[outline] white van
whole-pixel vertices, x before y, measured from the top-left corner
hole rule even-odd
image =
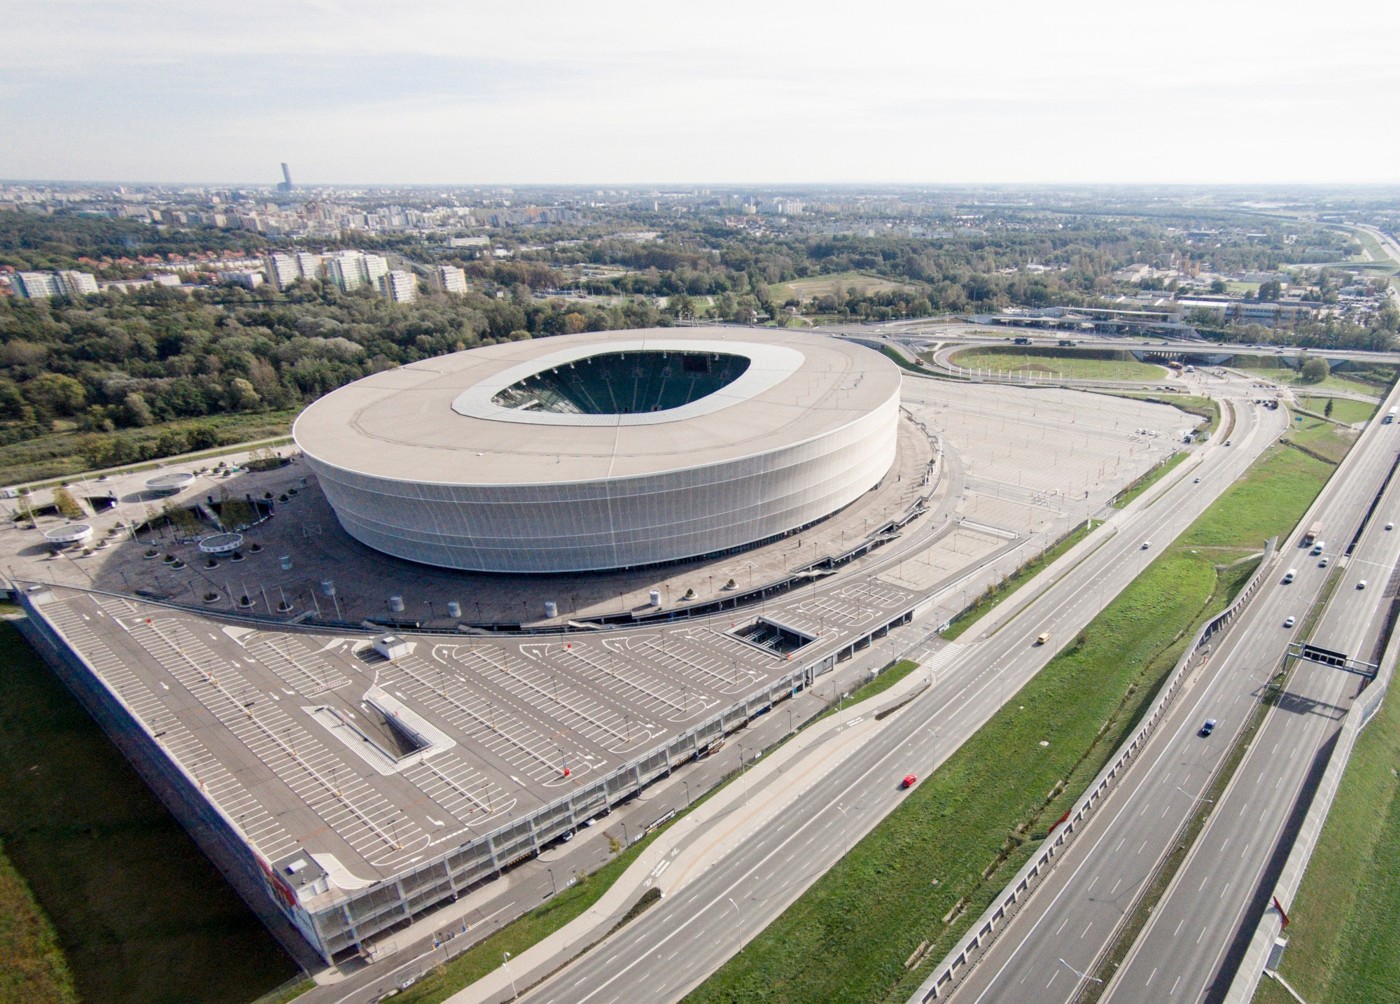
[[[1319,539],[1313,546],[1311,553],[1314,555],[1321,555],[1325,549],[1325,542]]]
[[[1298,571],[1294,568],[1289,568],[1283,577],[1282,582],[1285,584],[1293,582]]]

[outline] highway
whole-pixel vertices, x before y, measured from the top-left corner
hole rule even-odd
[[[1222,1001],[1259,914],[1270,906],[1269,896],[1321,774],[1341,718],[1361,689],[1362,678],[1318,663],[1299,661],[1282,700],[1272,710],[1170,888],[1109,987],[1104,999],[1119,1002],[1162,1000],[1164,973],[1173,976],[1168,999]],[[1389,580],[1400,556],[1400,536],[1383,525],[1400,517],[1400,491],[1392,485],[1351,559],[1340,558],[1339,583],[1310,642],[1372,662],[1394,590]],[[1400,432],[1393,426],[1380,426],[1368,452],[1372,462],[1356,467],[1348,492],[1353,502],[1368,503],[1377,477],[1388,470],[1400,440]],[[1359,520],[1335,524],[1349,531],[1339,543],[1350,537]],[[1321,573],[1314,558],[1306,566],[1308,574]]]
[[[1040,888],[953,995],[958,1000],[990,1002],[1012,1000],[1073,1001],[1156,870],[1281,662],[1288,641],[1298,639],[1330,574],[1343,575],[1336,597],[1311,637],[1317,645],[1355,650],[1373,621],[1400,544],[1395,534],[1372,528],[1354,558],[1338,560],[1385,477],[1400,441],[1400,426],[1374,425],[1367,430],[1304,522],[1321,519],[1327,527],[1329,568],[1293,539],[1284,543],[1272,575],[1179,699],[1147,749]],[[1215,981],[1203,968],[1217,969],[1246,908],[1257,899],[1258,873],[1270,862],[1297,795],[1309,780],[1314,751],[1326,742],[1344,705],[1356,692],[1359,678],[1302,662],[1278,708],[1273,711],[1170,893],[1154,910],[1152,923],[1108,991],[1110,1000],[1197,1000]],[[1205,739],[1197,733],[1207,716],[1218,720],[1215,734]],[[1293,583],[1282,581],[1289,567],[1298,569]],[[1357,590],[1354,583],[1369,576],[1368,590]],[[1283,627],[1288,616],[1298,618],[1294,628]]]
[[[523,996],[530,1001],[659,1001],[680,999],[782,911],[858,839],[901,802],[898,780],[911,769],[923,774],[969,737],[1051,657],[1054,647],[1031,644],[1042,630],[1064,640],[1074,636],[1228,485],[1284,430],[1286,414],[1238,402],[1231,447],[1213,442],[1136,505],[1121,512],[1038,581],[1040,595],[988,637],[968,644],[954,643],[954,658],[932,638],[932,625],[915,629],[911,657],[943,663],[938,684],[884,722],[820,784],[804,792],[790,809],[753,832],[709,868],[672,886],[670,872],[657,878],[667,896],[648,911],[645,923],[631,925]],[[1221,388],[1244,400],[1252,393],[1249,380],[1221,381]],[[767,784],[782,784],[782,777],[761,778],[751,771],[752,797],[760,800]],[[509,999],[509,987],[493,995],[467,994],[463,1000]],[[513,973],[519,986],[532,984],[532,974]],[[539,967],[542,976],[564,960]]]

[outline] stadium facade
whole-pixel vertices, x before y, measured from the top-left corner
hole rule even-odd
[[[551,573],[611,570],[721,554],[783,536],[831,515],[877,484],[894,463],[901,374],[889,360],[864,346],[809,334],[716,328],[688,328],[596,333],[500,344],[427,360],[371,376],[326,395],[302,412],[292,432],[343,528],[354,538],[384,553],[433,566],[486,572]]]

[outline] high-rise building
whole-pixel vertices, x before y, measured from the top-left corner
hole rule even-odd
[[[84,296],[97,293],[99,288],[96,278],[93,274],[71,270],[60,270],[56,275],[60,292],[71,297]]]
[[[266,257],[266,271],[268,279],[280,290],[285,290],[302,276],[297,258],[283,252],[275,252]]]
[[[320,277],[322,270],[322,260],[320,255],[304,252],[297,252],[296,258],[299,271],[301,276],[308,279],[316,279]]]
[[[344,291],[350,291],[360,287],[367,279],[364,263],[364,255],[358,252],[348,251],[340,251],[328,256],[325,263],[328,277]]]
[[[459,267],[447,265],[438,266],[437,275],[440,287],[446,292],[453,293],[466,293],[468,289],[465,271]]]
[[[19,296],[30,299],[46,299],[61,293],[57,279],[52,273],[38,272],[17,272],[12,277],[12,285],[15,291]]]
[[[368,282],[375,284],[389,272],[389,267],[387,259],[377,254],[365,253],[362,257],[365,277]]]
[[[398,303],[405,303],[412,302],[416,299],[417,289],[416,277],[410,272],[401,270],[391,270],[382,277],[381,286],[387,297],[392,301]]]

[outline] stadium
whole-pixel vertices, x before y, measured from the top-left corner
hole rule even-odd
[[[500,344],[427,360],[368,377],[320,398],[300,415],[292,433],[341,525],[353,538],[383,553],[431,566],[480,572],[571,573],[638,567],[728,553],[789,534],[835,513],[878,484],[895,459],[901,374],[896,366],[868,348],[817,335],[716,328],[593,333]]]

